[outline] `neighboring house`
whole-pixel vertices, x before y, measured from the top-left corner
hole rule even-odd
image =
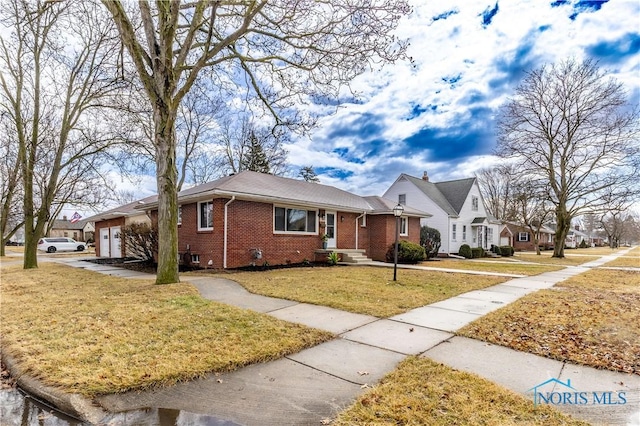
[[[592,246],[590,237],[587,233],[580,231],[579,225],[575,225],[575,227],[568,232],[565,242],[565,247],[570,248],[576,248],[580,246],[584,240],[589,248]]]
[[[260,173],[246,171],[181,191],[178,195],[178,250],[183,262],[198,264],[203,267],[222,268],[233,268],[266,263],[273,265],[325,259],[327,251],[322,249],[321,235],[328,234],[328,250],[342,252],[346,255],[357,250],[374,260],[384,261],[387,249],[395,240],[396,219],[393,215],[394,201],[378,197],[362,197],[330,186]],[[113,236],[113,227],[122,227],[135,211],[157,221],[157,198],[153,197],[135,205],[116,209],[94,216],[96,232]],[[401,239],[419,243],[420,233],[420,219],[430,215],[408,206],[400,220],[399,234]],[[96,249],[97,256],[123,257],[127,248],[120,245],[120,253],[112,249],[108,255],[97,244]]]
[[[508,245],[513,247],[517,251],[535,251],[534,239],[534,235],[529,227],[524,225],[512,222],[503,222],[500,234],[500,246]],[[555,231],[543,225],[539,231],[538,241],[538,245],[544,248],[548,248],[553,247],[553,238],[555,234]]]
[[[50,237],[67,237],[72,238],[77,241],[86,242],[89,240],[94,239],[94,233],[95,231],[93,222],[86,219],[83,219],[72,223],[65,215],[63,218],[54,220],[51,228],[47,236]]]
[[[401,174],[383,196],[410,207],[431,213],[433,217],[426,219],[422,219],[422,224],[439,230],[441,235],[441,253],[458,253],[461,244],[467,244],[472,247],[481,247],[489,250],[491,246],[499,244],[499,228],[500,224],[486,209],[478,185],[476,178],[472,178],[435,183],[430,182],[426,172],[421,179],[405,174]]]

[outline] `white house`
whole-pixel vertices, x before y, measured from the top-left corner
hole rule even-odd
[[[420,220],[422,224],[439,230],[441,235],[441,253],[458,253],[461,244],[467,244],[471,247],[481,247],[488,250],[492,244],[499,245],[499,229],[500,223],[486,210],[476,178],[470,178],[436,183],[430,182],[426,171],[421,179],[402,173],[385,193],[384,198],[396,200],[401,204],[431,213],[432,217]]]

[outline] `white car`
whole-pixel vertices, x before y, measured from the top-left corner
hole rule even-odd
[[[53,253],[57,251],[83,251],[87,248],[84,242],[78,242],[71,238],[63,237],[47,237],[40,239],[37,246],[38,250],[45,251],[49,253]]]

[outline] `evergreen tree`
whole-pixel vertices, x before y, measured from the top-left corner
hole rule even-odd
[[[300,170],[298,174],[299,177],[308,182],[317,183],[321,182],[320,181],[320,180],[317,175],[317,174],[313,168],[313,166],[303,166]]]
[[[253,131],[249,136],[249,150],[241,161],[241,169],[251,171],[263,173],[270,173],[270,166],[262,145]]]

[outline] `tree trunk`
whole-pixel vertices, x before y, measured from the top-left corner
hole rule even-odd
[[[175,122],[176,112],[164,105],[156,105],[154,113],[157,179],[158,201],[158,266],[156,284],[166,284],[179,282],[178,258],[177,259],[178,247],[177,220],[178,207],[177,202],[177,168],[175,162],[176,155],[175,148]]]
[[[555,241],[554,252],[552,257],[564,258],[564,251],[565,241],[571,226],[571,218],[566,210],[564,204],[560,204],[556,209],[556,217],[557,227],[555,237]]]

